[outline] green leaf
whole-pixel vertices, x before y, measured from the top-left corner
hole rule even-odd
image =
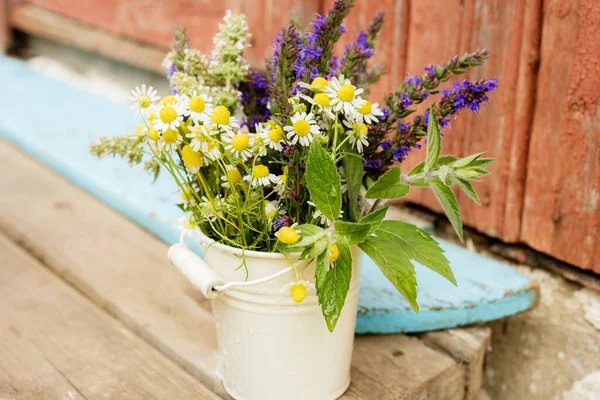
[[[345,155],[342,160],[348,189],[347,194],[348,195],[349,211],[350,216],[353,221],[357,221],[360,217],[360,208],[359,204],[360,194],[360,190],[362,185],[363,175],[363,163],[362,158],[354,156],[353,152],[349,155]],[[346,143],[345,148],[346,151],[350,152],[351,150],[349,143]]]
[[[386,206],[375,211],[363,217],[359,222],[362,223],[367,223],[371,225],[369,230],[369,234],[373,233],[379,226],[385,217],[388,210],[390,206]]]
[[[301,260],[308,260],[317,257],[329,247],[330,241],[329,236],[325,235],[311,245],[305,248],[302,253],[298,258]]]
[[[318,210],[327,218],[332,221],[338,220],[342,204],[342,200],[340,180],[335,164],[327,152],[322,146],[319,140],[313,140],[310,147],[307,163],[306,174],[307,185],[311,199],[315,204]]]
[[[339,257],[329,270],[326,269],[330,263],[328,262],[327,251],[324,252],[325,256],[321,255],[318,257],[316,277],[317,279],[317,290],[318,298],[328,329],[333,331],[341,314],[350,285],[352,274],[352,257],[350,249],[348,245],[339,241],[337,245],[340,251]]]
[[[448,186],[439,180],[430,181],[430,186],[439,202],[442,206],[448,218],[461,241],[463,241],[462,226],[461,215],[459,206],[455,196]]]
[[[338,241],[342,240],[346,241],[348,245],[354,245],[359,243],[363,241],[370,232],[371,227],[371,223],[357,223],[340,221],[336,221],[334,224],[334,235]]]
[[[288,245],[279,241],[278,250],[281,252],[294,252],[299,251],[311,245],[321,238],[327,234],[324,229],[315,225],[309,224],[302,224],[304,225],[299,225],[294,228],[299,234],[300,240],[292,245]]]
[[[432,104],[429,109],[429,117],[427,133],[427,153],[425,163],[425,168],[430,168],[434,166],[437,162],[440,156],[441,150],[441,138],[439,125],[436,117],[434,111],[434,107]]]
[[[473,162],[480,158],[484,153],[477,153],[460,159],[451,164],[453,168],[460,168],[468,166]]]
[[[396,244],[392,241],[383,237],[370,236],[362,243],[358,245],[375,263],[380,269],[386,277],[409,302],[415,311],[418,312],[419,308],[416,301],[417,293],[416,289],[417,285],[414,267],[405,253],[399,252]]]
[[[411,186],[403,182],[401,178],[400,168],[396,166],[387,171],[384,175],[382,175],[378,181],[370,187],[365,196],[366,198],[385,199],[391,199],[403,197],[407,195]]]
[[[489,158],[479,158],[471,163],[470,167],[475,168],[483,169],[490,165],[494,160],[495,159]]]
[[[441,156],[438,161],[434,167],[436,169],[444,165],[448,165],[457,160],[456,156],[449,155]],[[408,175],[411,176],[421,173],[424,171],[425,162],[421,162],[411,169]],[[428,182],[424,179],[420,179],[409,182],[411,186],[424,187],[429,187]]]
[[[465,180],[460,178],[456,178],[456,182],[467,195],[475,202],[479,205],[481,205],[481,203],[479,198],[475,190],[471,184],[471,183]]]
[[[442,249],[439,246],[438,242],[427,232],[411,224],[394,220],[382,221],[382,223],[375,233],[377,236],[384,237],[392,241],[396,244],[398,250],[404,252],[409,258],[438,273],[456,285],[456,280]]]

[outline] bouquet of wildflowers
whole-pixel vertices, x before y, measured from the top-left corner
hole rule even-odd
[[[412,225],[384,219],[387,209],[385,201],[406,196],[413,187],[432,189],[462,240],[461,212],[450,186],[457,185],[475,201],[480,203],[471,181],[489,173],[484,169],[492,162],[478,154],[463,158],[441,155],[441,129],[449,128],[452,118],[465,107],[477,113],[496,86],[496,79],[455,82],[450,89],[439,89],[441,83],[482,63],[488,55],[485,49],[452,58],[445,64],[426,66],[423,74],[409,76],[381,105],[368,99],[369,88],[380,76],[383,68],[369,65],[383,21],[383,13],[377,14],[370,26],[346,47],[342,59],[333,55],[333,46],[345,31],[342,23],[354,1],[338,0],[325,16],[318,16],[306,31],[292,24],[275,37],[274,56],[263,71],[250,68],[242,54],[249,45],[249,35],[244,16],[227,13],[214,40],[214,49],[209,56],[189,47],[183,28],[177,28],[172,50],[163,62],[173,93],[161,98],[152,87],[141,86],[132,91],[133,108],[142,122],[130,136],[100,138],[90,149],[97,156],[118,155],[135,164],[143,162],[155,176],[162,170],[171,175],[181,190],[181,209],[189,215],[186,226],[224,244],[247,250],[300,254],[300,260],[316,259],[316,290],[329,330],[333,330],[344,304],[352,273],[351,245],[361,247],[417,311],[414,260],[456,283],[449,264],[432,236]],[[426,159],[406,174],[398,167],[413,147],[418,149],[423,141],[427,146]],[[290,289],[295,301],[303,301],[307,284],[299,282]],[[429,99],[432,103],[426,112],[417,113],[413,107]]]

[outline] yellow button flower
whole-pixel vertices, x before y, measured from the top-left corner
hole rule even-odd
[[[372,105],[369,101],[365,101],[365,102],[362,106],[358,108],[358,112],[364,115],[369,114],[371,113],[372,109]]]
[[[248,146],[250,139],[248,135],[244,133],[240,133],[236,135],[231,139],[231,144],[233,148],[240,152],[244,150]]]
[[[165,106],[168,105],[172,105],[176,103],[177,101],[174,95],[168,95],[163,98],[160,103]]]
[[[173,107],[169,106],[165,106],[160,110],[159,115],[160,119],[165,123],[169,123],[173,121],[177,118],[177,113],[175,109]]]
[[[337,98],[344,102],[350,102],[354,99],[355,91],[355,87],[351,84],[348,83],[343,85],[339,88]]]
[[[179,135],[178,132],[172,129],[167,129],[167,130],[163,132],[162,137],[163,141],[167,144],[171,144],[175,143]]]
[[[296,283],[290,287],[290,292],[291,296],[294,301],[299,303],[303,301],[306,297],[306,287],[304,284],[300,283]]]
[[[331,100],[327,94],[323,93],[319,93],[315,95],[313,100],[318,104],[323,107],[328,107],[330,104]]]
[[[292,245],[299,241],[299,236],[298,232],[294,229],[290,227],[283,227],[278,231],[277,235],[278,239],[285,244]]]
[[[192,168],[200,166],[202,161],[201,156],[198,152],[194,151],[190,145],[185,145],[182,150],[182,156],[184,163],[187,168]]]
[[[269,171],[268,167],[260,164],[256,164],[258,165],[255,165],[252,171],[252,178],[263,178],[268,176],[269,175]]]
[[[148,137],[152,140],[156,142],[157,140],[158,142],[159,135],[158,130],[154,129],[150,129],[148,133]]]
[[[311,88],[314,90],[324,90],[328,83],[326,79],[322,77],[318,77],[314,79],[311,84]]]
[[[293,124],[293,129],[297,136],[305,136],[309,133],[310,129],[310,125],[307,121],[300,119],[302,120],[299,120]]]
[[[229,171],[228,171],[226,175],[228,180],[232,185],[236,185],[241,179],[242,176],[241,175],[240,171],[237,169],[233,169]]]
[[[283,131],[281,127],[277,125],[275,127],[270,130],[269,129],[268,135],[270,140],[274,142],[278,142],[282,140],[283,138]]]
[[[205,101],[202,97],[196,96],[190,100],[189,105],[190,110],[194,112],[201,112],[204,110],[205,106]]]

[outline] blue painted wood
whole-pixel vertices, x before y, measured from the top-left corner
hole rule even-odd
[[[0,86],[3,90],[0,99],[0,134],[39,160],[118,211],[147,229],[168,244],[178,241],[178,219],[183,213],[174,205],[178,200],[176,185],[165,174],[152,185],[150,176],[140,168],[130,168],[120,160],[107,159],[99,160],[88,154],[89,143],[99,136],[124,133],[132,130],[139,123],[126,105],[113,102],[101,96],[80,90],[31,70],[25,63],[7,58],[0,58]],[[419,285],[418,298],[421,310],[418,314],[413,312],[408,304],[367,257],[363,256],[357,333],[381,333],[414,332],[452,327],[500,318],[528,309],[533,304],[536,294],[528,279],[508,266],[440,240],[456,274],[458,288],[423,266],[416,265]],[[189,243],[197,251],[201,251],[198,245]]]

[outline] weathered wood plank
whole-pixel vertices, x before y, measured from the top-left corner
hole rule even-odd
[[[59,279],[32,257],[0,233],[0,337],[0,398],[88,399],[111,398],[146,399],[150,398],[175,399],[199,398],[216,400],[218,397],[138,337],[125,329],[120,324]]]
[[[468,77],[474,80],[486,77],[496,77],[499,81],[499,89],[490,96],[491,100],[480,115],[473,115],[467,110],[453,124],[452,130],[446,130],[443,144],[444,153],[462,156],[483,151],[489,156],[496,158],[496,162],[491,166],[492,176],[474,185],[480,194],[483,206],[479,207],[461,193],[459,197],[465,223],[489,235],[507,241],[517,241],[519,237],[528,143],[536,80],[540,31],[540,0],[513,0],[509,1],[485,0],[453,0],[445,3],[443,8],[434,0],[411,2],[407,68],[410,73],[423,73],[422,68],[430,62],[437,63],[445,61],[451,56],[484,47],[490,49],[491,57],[484,65],[472,71]],[[428,190],[413,190],[407,200],[441,211],[433,195]],[[414,151],[402,168],[406,170],[424,158],[424,151]]]
[[[600,273],[600,133],[600,93],[598,89],[600,64],[600,8],[595,0],[552,0],[544,2],[544,21],[539,82],[530,148],[522,232],[522,239],[533,248],[585,269]]]
[[[15,4],[11,6],[9,17],[11,26],[31,34],[45,37],[84,49],[89,51],[98,53],[110,58],[122,61],[138,67],[162,73],[161,62],[169,48],[148,44],[144,44],[81,22],[75,19],[58,14],[30,4]]]
[[[460,363],[464,371],[466,379],[465,388],[465,399],[470,400],[475,399],[483,386],[484,380],[484,370],[485,356],[491,343],[491,329],[488,327],[475,327],[467,329],[453,329],[426,333],[420,336],[424,343],[447,354]]]
[[[216,391],[223,393],[216,375],[216,343],[213,320],[200,299],[174,268],[169,265],[165,257],[167,246],[134,224],[115,213],[90,196],[4,142],[0,140],[0,168],[11,172],[0,175],[0,230],[25,247],[46,265],[186,370]],[[345,399],[427,398],[458,399],[464,391],[465,379],[463,370],[447,355],[432,350],[416,339],[399,335],[380,337],[369,336],[357,338],[353,366],[353,382]],[[395,346],[410,357],[400,358],[394,352]]]
[[[8,48],[10,44],[11,39],[9,22],[8,17],[9,0],[0,0],[0,54],[4,53]]]
[[[31,4],[57,15],[70,18],[89,28],[95,27],[108,33],[130,41],[166,48],[170,47],[174,26],[180,24],[185,26],[192,45],[204,52],[209,52],[212,48],[212,37],[217,31],[220,22],[228,9],[246,14],[254,46],[245,54],[252,64],[261,66],[265,56],[271,53],[271,47],[276,33],[280,32],[283,25],[288,23],[292,14],[298,15],[303,20],[308,21],[313,14],[318,11],[319,1],[284,0],[275,2],[266,0],[254,1],[235,0],[221,1],[200,1],[178,0],[165,1],[159,0],[105,0],[101,2],[94,0],[65,1],[61,0],[25,0],[22,2]],[[46,31],[54,36],[59,35],[60,26],[54,26],[52,30]],[[81,40],[76,44],[81,46]]]

